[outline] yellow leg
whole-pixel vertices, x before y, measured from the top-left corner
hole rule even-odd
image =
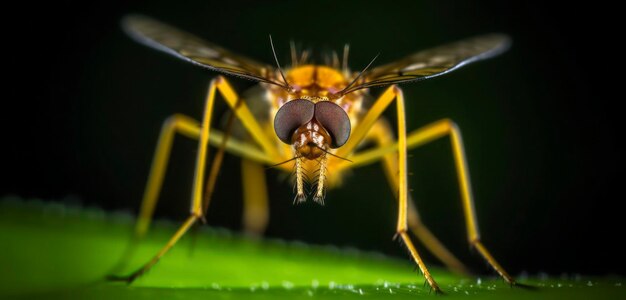
[[[199,122],[185,115],[175,114],[167,119],[163,124],[146,187],[135,231],[136,237],[143,237],[148,230],[162,184],[175,134],[178,133],[193,139],[199,139],[201,132],[201,127]],[[237,107],[236,116],[241,120],[245,120],[244,125],[257,140],[260,144],[275,150],[271,145],[271,141],[263,132],[244,102],[238,102],[236,94],[224,78],[218,77],[210,86],[207,98],[214,98],[216,88],[222,92],[225,99],[231,107]],[[227,152],[261,163],[272,164],[281,159],[252,145],[229,137],[225,148]],[[211,133],[208,137],[210,144],[217,147],[221,145],[224,134],[212,128]]]
[[[269,219],[268,196],[265,177],[265,169],[258,163],[246,159],[242,159],[241,166],[242,169],[244,209],[243,216],[243,227],[245,232],[255,235],[261,235],[266,229]]]
[[[407,233],[408,226],[407,223],[408,220],[407,215],[408,197],[407,145],[406,126],[404,100],[403,93],[399,88],[392,86],[390,90],[393,90],[396,99],[397,113],[398,139],[398,194],[399,206],[397,232],[404,242],[415,262],[418,266],[431,288],[437,292],[441,292],[441,290],[436,282],[429,272],[414,246]]]
[[[262,152],[264,153],[272,159],[273,163],[279,162],[282,158],[278,152],[277,147],[273,139],[270,138],[258,123],[253,115],[244,101],[238,101],[238,97],[226,79],[220,76],[215,81],[218,89],[239,120],[241,121],[243,125],[257,144],[261,146]]]
[[[451,139],[452,151],[458,176],[458,180],[464,212],[469,243],[474,247],[503,279],[511,284],[516,284],[515,280],[508,274],[494,258],[485,246],[481,242],[475,209],[473,195],[471,189],[470,179],[461,133],[457,125],[452,121],[448,119],[444,119],[428,125],[412,132],[407,139],[407,147],[410,149],[420,146],[444,136],[449,135]],[[405,147],[399,142],[363,152],[352,156],[350,158],[355,166],[371,163],[383,157],[389,153],[395,152],[399,148],[401,149]],[[345,165],[346,168],[351,166]]]
[[[136,271],[127,276],[109,276],[109,279],[131,282],[146,272],[159,261],[161,257],[171,249],[176,243],[202,215],[201,206],[201,193],[209,139],[209,127],[211,119],[215,95],[214,81],[210,86],[205,107],[203,122],[200,126],[198,152],[196,160],[196,168],[194,178],[194,185],[192,195],[192,209],[189,217],[175,233],[161,250],[149,261]],[[175,132],[180,131],[187,133],[190,137],[196,137],[194,128],[197,128],[192,120],[180,115],[175,115],[169,119],[165,123],[158,142],[157,148],[148,182],[135,232],[138,237],[143,236],[147,230],[156,204],[157,196],[160,190],[164,174],[169,158],[172,143]]]
[[[176,133],[178,133],[193,139],[198,139],[200,132],[200,124],[190,117],[180,114],[174,114],[166,119],[161,130],[151,168],[143,197],[142,203],[134,231],[134,237],[127,246],[123,254],[117,264],[112,268],[111,273],[116,273],[124,267],[133,255],[138,243],[148,230],[154,211],[169,159],[173,140]]]
[[[148,230],[156,204],[170,156],[171,148],[175,134],[178,133],[191,138],[196,139],[200,136],[200,124],[186,115],[176,114],[166,119],[162,127],[161,133],[158,140],[156,149],[143,198],[138,220],[135,229],[135,236],[139,238],[143,237]]]
[[[176,133],[181,134],[189,138],[198,139],[200,135],[200,126],[199,122],[185,115],[179,114],[174,114],[166,119],[162,127],[161,133],[159,138],[145,190],[139,215],[135,230],[135,236],[139,238],[143,237],[148,230],[162,184],[163,179],[168,163],[174,137]],[[272,164],[276,162],[254,145],[236,139],[230,136],[227,141],[225,150],[231,154],[245,158],[258,163]],[[209,143],[215,147],[219,147],[222,143],[224,137],[223,133],[215,129],[211,129],[211,134],[209,138]]]
[[[393,151],[397,153],[398,179],[397,187],[398,199],[398,218],[396,236],[400,237],[409,251],[412,257],[432,289],[437,292],[441,292],[441,290],[422,260],[407,233],[408,227],[407,221],[408,217],[407,213],[408,199],[407,174],[407,148],[406,123],[404,103],[404,98],[401,89],[394,85],[390,87],[378,98],[360,123],[351,134],[351,137],[345,145],[338,149],[336,155],[342,157],[346,157],[354,151],[356,147],[360,144],[370,131],[383,112],[395,98],[396,102],[398,135],[398,142],[397,146]],[[349,157],[354,163],[353,155]],[[349,163],[351,168],[353,163]],[[349,168],[346,164],[345,168]],[[380,159],[380,156],[375,159]]]
[[[207,214],[208,208],[211,202],[212,197],[219,174],[225,153],[226,145],[230,137],[232,128],[234,123],[235,115],[231,113],[228,117],[227,122],[225,129],[225,134],[214,156],[213,160],[207,181],[205,187],[203,202],[203,207],[202,212],[204,216]],[[241,104],[243,100],[237,99],[237,106]],[[201,219],[206,224],[206,218],[204,217]]]
[[[241,157],[246,158],[252,161],[263,164],[272,165],[276,163],[277,161],[275,157],[272,157],[265,153],[255,145],[247,142],[238,140],[230,135],[226,142],[225,151],[233,155]],[[216,129],[212,128],[210,137],[209,142],[212,146],[216,147],[220,147],[224,138],[224,133]]]
[[[161,250],[149,261],[140,268],[134,272],[127,276],[121,276],[111,275],[107,277],[109,280],[118,281],[125,281],[130,283],[146,272],[159,261],[161,257],[171,249],[176,243],[191,227],[198,219],[198,215],[191,214],[179,229],[175,233]]]
[[[397,87],[393,86],[385,91],[375,102],[373,106],[370,108],[365,116],[357,126],[351,133],[351,135],[346,144],[339,148],[335,154],[340,157],[346,157],[354,152],[356,148],[364,139],[373,126],[391,102],[395,97]]]
[[[469,274],[468,269],[446,248],[422,222],[415,204],[412,200],[410,194],[408,196],[408,226],[413,233],[424,245],[428,250],[432,253],[450,269],[455,272],[464,275]],[[370,138],[380,147],[384,147],[386,145],[393,144],[393,134],[387,123],[384,119],[380,119],[373,127],[369,134]],[[382,159],[382,163],[389,183],[397,198],[398,176],[399,171],[397,166],[398,161],[397,154],[393,152],[385,155]]]
[[[277,152],[256,121],[245,104],[238,100],[238,97],[224,78],[220,76],[211,82],[209,88],[205,105],[202,124],[199,124],[191,118],[181,115],[174,115],[165,122],[158,142],[140,213],[135,232],[138,237],[143,236],[147,231],[156,203],[158,194],[160,190],[168,161],[174,134],[178,132],[189,137],[199,139],[192,193],[191,210],[189,217],[168,242],[151,260],[142,267],[128,276],[111,276],[110,279],[132,281],[150,269],[163,255],[168,252],[194,223],[203,216],[202,205],[202,196],[205,170],[211,131],[210,127],[215,97],[215,91],[218,90],[228,104],[262,148],[269,151],[263,152],[268,156],[277,158]],[[263,157],[257,153],[254,157]]]

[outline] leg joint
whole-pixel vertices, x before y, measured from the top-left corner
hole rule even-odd
[[[396,236],[407,233],[408,231],[409,230],[405,227],[403,228],[397,228],[395,236]]]
[[[211,82],[217,84],[221,84],[227,79],[221,75],[216,76],[214,79],[213,78]]]
[[[402,94],[402,89],[397,85],[393,85],[392,87],[394,94],[399,95],[397,94]]]
[[[164,122],[163,127],[172,127],[179,123],[183,120],[187,118],[186,116],[178,113],[175,113],[166,118]]]
[[[440,120],[440,122],[446,126],[450,131],[457,132],[457,133],[461,131],[460,130],[456,122],[449,118],[445,118]]]

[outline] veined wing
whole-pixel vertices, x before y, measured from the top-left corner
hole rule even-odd
[[[275,70],[272,66],[257,62],[248,58],[234,54],[225,49],[204,40],[196,36],[170,26],[148,17],[140,15],[130,15],[123,18],[122,23],[123,29],[134,39],[143,44],[208,69],[252,80],[283,86],[285,84],[274,79]]]
[[[493,57],[507,50],[511,42],[508,36],[501,34],[489,34],[463,40],[434,48],[418,52],[392,63],[376,67],[364,73],[361,80],[354,85],[343,91],[343,94],[351,92],[359,89],[427,79],[448,73],[467,64],[477,61]]]

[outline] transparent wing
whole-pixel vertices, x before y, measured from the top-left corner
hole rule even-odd
[[[139,15],[131,15],[123,18],[122,22],[122,26],[126,33],[138,42],[208,69],[252,80],[284,86],[284,83],[279,82],[274,79],[275,69],[271,66],[232,53],[223,48],[208,42],[191,34],[175,28],[148,17]]]
[[[502,34],[490,34],[466,39],[431,49],[418,52],[392,63],[376,67],[364,73],[361,80],[353,86],[346,89],[343,93],[348,93],[360,89],[391,84],[422,80],[445,74],[470,63],[495,56],[507,50],[510,44],[510,38]]]

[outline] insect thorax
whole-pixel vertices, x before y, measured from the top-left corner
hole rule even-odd
[[[294,99],[306,99],[313,102],[324,101],[332,101],[342,107],[349,115],[353,125],[356,125],[357,117],[360,112],[363,95],[367,93],[367,90],[353,92],[340,97],[336,96],[338,92],[345,88],[352,79],[352,74],[345,74],[339,70],[328,66],[307,64],[295,67],[287,70],[286,74],[286,79],[292,89],[289,93],[285,89],[274,86],[269,86],[274,109],[274,113],[285,103]]]

